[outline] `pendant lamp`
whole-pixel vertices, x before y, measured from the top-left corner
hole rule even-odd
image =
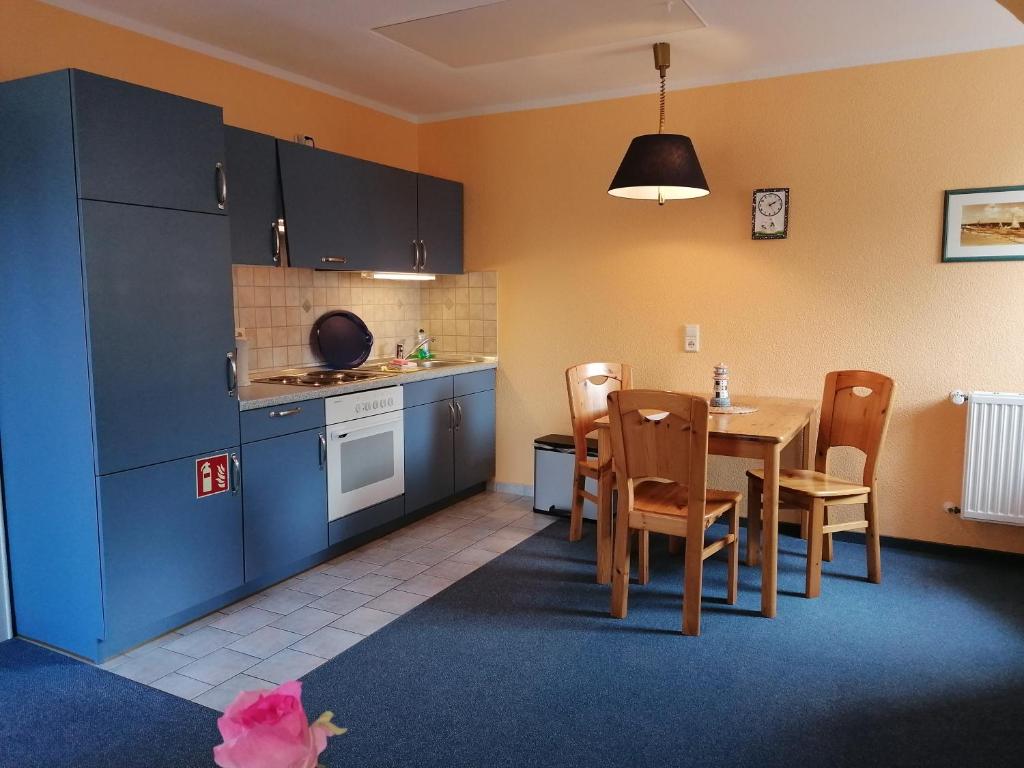
[[[665,119],[665,75],[670,63],[670,48],[668,43],[660,42],[653,45],[655,65],[660,74],[660,113],[658,133],[638,136],[632,140],[607,192],[617,197],[658,201],[661,206],[668,200],[693,198],[707,195],[710,191],[691,140],[688,136],[664,133]]]

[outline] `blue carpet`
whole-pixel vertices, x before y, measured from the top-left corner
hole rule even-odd
[[[220,741],[216,726],[217,712],[17,639],[0,643],[0,767],[5,768],[51,768],[68,765],[76,768],[144,766],[155,768],[183,768],[212,765],[212,746]]]
[[[864,582],[864,545],[837,541],[835,562],[827,564],[821,599],[803,599],[803,542],[783,537],[778,619],[759,618],[759,574],[742,567],[739,605],[724,605],[725,561],[708,561],[701,638],[681,637],[681,556],[669,556],[662,537],[654,537],[651,585],[630,587],[630,615],[623,622],[607,616],[609,590],[593,583],[593,528],[581,543],[566,542],[567,525],[560,521],[304,678],[308,712],[332,709],[350,734],[331,741],[323,762],[329,766],[773,766],[1019,766],[1024,764],[1024,571],[1019,560],[954,559],[939,555],[891,549],[883,552],[884,585]]]
[[[864,582],[863,545],[837,541],[835,562],[826,565],[821,599],[804,600],[802,542],[783,537],[778,619],[759,618],[758,573],[742,567],[739,606],[724,605],[724,562],[708,562],[701,638],[681,637],[681,562],[655,537],[651,585],[631,587],[629,616],[624,622],[607,617],[608,590],[593,583],[593,529],[580,544],[564,541],[568,526],[560,521],[305,677],[306,711],[313,717],[330,708],[350,733],[332,740],[322,759],[327,766],[725,766],[1021,766],[1024,755],[1024,572],[1020,560],[953,556],[893,549],[883,550],[884,584],[878,587]],[[0,645],[0,766],[209,766],[217,713],[18,641]]]

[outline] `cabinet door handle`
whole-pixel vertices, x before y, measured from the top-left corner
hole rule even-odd
[[[280,264],[281,246],[280,220],[274,220],[271,224],[272,256],[275,264]]]
[[[324,434],[318,434],[319,456],[319,466],[321,469],[325,466],[327,459],[327,442]]]
[[[450,413],[449,424],[448,431],[452,431],[455,427],[455,408],[451,400],[447,403]]]
[[[237,495],[241,484],[241,472],[240,461],[238,455],[234,453],[231,454],[232,470],[232,495]]]
[[[236,396],[237,386],[237,365],[234,351],[226,353],[227,364],[226,368],[227,374],[228,396],[232,398]]]
[[[224,210],[227,198],[227,182],[225,169],[223,163],[217,163],[215,166],[216,192],[218,209]]]
[[[320,262],[327,264],[343,264],[347,263],[347,257],[322,257]]]
[[[456,430],[462,429],[461,428],[463,420],[463,412],[462,407],[460,402],[455,401],[455,407],[457,411],[457,419],[455,427]]]
[[[424,271],[426,269],[427,259],[427,249],[424,241],[420,239],[420,248],[421,254],[420,271]]]
[[[413,271],[418,273],[420,264],[420,253],[418,241],[414,240],[412,241],[413,253]]]
[[[270,411],[268,415],[272,418],[279,417],[285,417],[299,414],[302,410],[302,407],[294,407],[294,408],[278,411]]]

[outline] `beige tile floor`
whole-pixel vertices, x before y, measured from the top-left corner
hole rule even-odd
[[[106,670],[221,711],[243,690],[268,688],[313,670],[556,520],[532,511],[532,499],[488,491],[472,497],[134,649],[101,665]]]

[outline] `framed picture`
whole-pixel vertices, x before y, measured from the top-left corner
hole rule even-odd
[[[789,188],[784,188],[754,189],[752,205],[752,239],[783,239],[787,237],[788,231],[788,220]]]
[[[942,262],[1024,260],[1024,186],[950,190],[945,192],[943,248]]]

